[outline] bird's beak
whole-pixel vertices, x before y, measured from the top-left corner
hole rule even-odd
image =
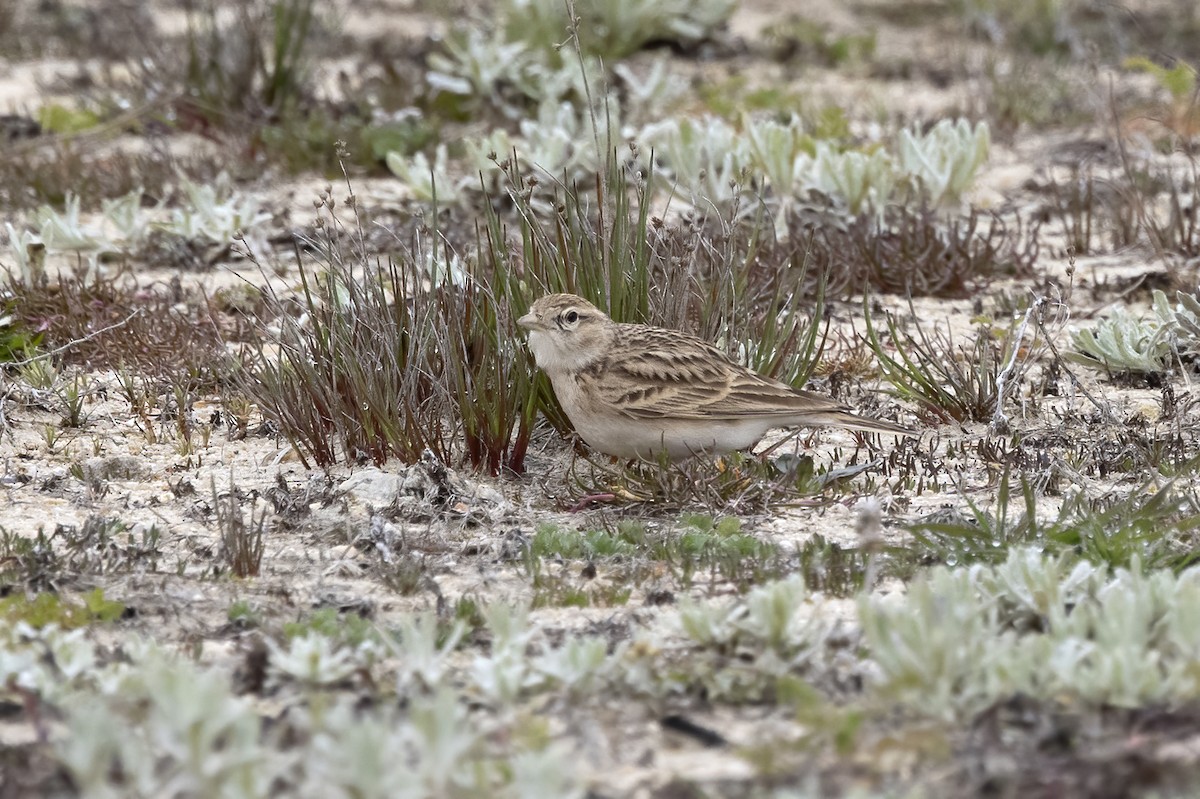
[[[520,317],[517,321],[517,325],[525,329],[530,330],[534,329],[540,326],[537,319],[532,312]]]

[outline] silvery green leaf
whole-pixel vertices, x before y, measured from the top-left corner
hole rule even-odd
[[[5,222],[5,228],[10,252],[17,269],[17,273],[25,283],[35,286],[41,279],[44,274],[44,243],[37,235],[23,228],[17,229],[9,222]],[[36,247],[41,252],[40,256],[34,253]]]
[[[268,646],[271,652],[270,666],[275,671],[292,678],[315,685],[327,685],[339,682],[351,676],[359,666],[348,648],[338,646],[328,637],[316,632],[310,632],[304,635],[292,638],[285,649],[269,641]]]
[[[35,214],[39,229],[38,234],[48,249],[54,251],[76,251],[107,252],[118,251],[114,244],[108,240],[98,227],[86,225],[81,221],[80,197],[72,192],[67,192],[64,209],[61,214],[46,204],[38,208]]]
[[[870,154],[857,151],[841,152],[826,142],[818,142],[816,155],[805,181],[805,185],[826,195],[842,200],[853,214],[870,210],[881,213],[890,199],[897,182],[894,162],[884,150],[876,150]]]
[[[1165,370],[1171,353],[1170,339],[1171,327],[1156,320],[1138,320],[1119,308],[1115,313],[1092,328],[1081,329],[1072,333],[1072,341],[1077,353],[1067,353],[1067,357],[1082,364],[1117,371],[1144,372],[1154,373]]]
[[[436,147],[432,163],[422,151],[408,157],[394,151],[388,152],[385,156],[385,163],[390,171],[404,182],[420,202],[432,203],[436,198],[439,203],[446,202],[450,203],[457,202],[466,186],[466,180],[456,180],[450,175],[449,168],[448,150],[445,144],[440,144]]]
[[[980,122],[973,129],[967,120],[961,118],[955,121],[941,120],[923,136],[914,129],[901,130],[898,147],[898,160],[901,171],[919,181],[926,189],[932,202],[937,206],[957,202],[973,181],[979,169],[987,159],[990,148],[990,132],[986,122]]]
[[[141,206],[143,190],[138,188],[118,198],[101,200],[102,215],[116,231],[120,240],[125,246],[136,245],[144,240],[150,228],[152,220],[150,216],[144,212]]]
[[[745,116],[743,120],[744,135],[748,139],[751,162],[768,180],[778,195],[788,195],[792,193],[797,174],[796,162],[800,157],[808,158],[801,148],[803,133],[798,119],[794,118],[786,124],[770,119],[763,120]]]

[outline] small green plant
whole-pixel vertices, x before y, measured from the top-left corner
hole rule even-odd
[[[286,639],[315,635],[327,637],[347,646],[355,648],[366,641],[377,639],[377,633],[374,625],[368,618],[352,612],[342,613],[333,608],[321,608],[294,622],[288,622],[283,625],[283,634]]]
[[[453,619],[463,625],[466,629],[471,631],[482,628],[485,624],[480,602],[476,596],[463,595],[454,603]]]
[[[44,424],[41,428],[41,433],[46,452],[49,454],[56,454],[58,451],[57,447],[61,440],[62,436],[60,428],[52,424]]]
[[[263,615],[260,609],[253,603],[247,600],[237,600],[229,606],[226,615],[227,621],[236,627],[242,629],[253,629],[261,627],[263,623]]]
[[[89,418],[85,410],[85,406],[91,399],[91,395],[94,389],[93,382],[79,371],[75,371],[69,381],[55,393],[61,404],[61,426],[68,428],[80,428],[84,426]]]
[[[598,530],[585,533],[548,524],[542,524],[538,526],[530,545],[531,555],[541,558],[548,557],[570,560],[604,558],[619,555],[633,554],[636,550],[633,541],[619,533],[615,534],[605,530]]]
[[[1196,109],[1197,69],[1185,60],[1177,60],[1173,67],[1168,68],[1141,56],[1133,56],[1125,59],[1122,66],[1127,69],[1145,72],[1153,76],[1171,97],[1171,114],[1167,124],[1172,130],[1186,137],[1192,135],[1200,121]]]
[[[392,562],[380,563],[376,568],[376,572],[383,583],[391,590],[402,596],[411,596],[421,590],[429,581],[428,572],[429,566],[424,559],[405,553],[393,558]]]
[[[1100,706],[1143,707],[1157,702],[1190,701],[1197,691],[1187,665],[1195,640],[1185,620],[1200,610],[1195,573],[1147,569],[1136,555],[1126,568],[1110,570],[1075,561],[1071,556],[1045,554],[1037,547],[1013,548],[999,564],[968,569],[936,567],[909,585],[903,601],[892,603],[873,595],[862,595],[857,603],[867,651],[879,670],[872,689],[923,714],[948,719],[980,712],[1002,697],[1025,695],[1045,700],[1065,697]]]
[[[20,361],[23,365],[23,371],[27,370],[29,365],[42,361],[36,353],[43,336],[31,332],[18,322],[13,314],[0,309],[0,366]],[[49,388],[41,379],[37,385],[26,377],[26,382],[36,388]]]
[[[72,601],[52,593],[40,593],[30,596],[21,591],[0,599],[0,617],[10,624],[22,622],[38,629],[54,624],[65,631],[97,623],[110,623],[121,618],[125,610],[124,604],[106,598],[102,589],[97,588],[82,595],[78,601]]]
[[[829,596],[842,597],[853,596],[864,588],[870,554],[862,548],[844,547],[828,540],[818,533],[804,542],[797,553],[798,571],[803,577],[807,585]],[[901,549],[887,552],[888,558],[884,570],[894,574],[902,566],[907,552]]]
[[[586,608],[594,604],[591,592],[572,578],[556,575],[549,575],[539,571],[533,572],[531,585],[533,593],[530,604],[531,608]]]
[[[1018,495],[1007,470],[1002,474],[993,508],[988,510],[969,500],[970,517],[964,519],[918,522],[909,528],[922,548],[950,566],[1003,560],[1019,546],[1036,545],[1049,553],[1077,553],[1088,561],[1113,567],[1128,567],[1136,560],[1150,567],[1183,570],[1197,561],[1194,546],[1200,526],[1200,496],[1177,483],[1147,483],[1124,496],[1095,500],[1080,492],[1071,493],[1062,503],[1055,518],[1047,520],[1038,517],[1035,485],[1022,477]],[[1021,505],[1013,508],[1015,498]]]

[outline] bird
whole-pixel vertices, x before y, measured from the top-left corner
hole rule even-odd
[[[615,322],[593,304],[577,295],[557,293],[539,297],[516,323],[527,332],[528,345],[538,367],[547,374],[559,403],[583,441],[594,450],[620,458],[652,460],[664,453],[672,461],[703,453],[719,454],[751,448],[772,428],[799,426],[833,426],[860,431],[915,436],[914,431],[894,423],[861,416],[831,398],[766,377],[738,363],[708,341],[677,330],[637,324]]]

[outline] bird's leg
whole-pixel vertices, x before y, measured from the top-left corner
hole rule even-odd
[[[598,502],[610,502],[616,499],[616,494],[612,493],[599,493],[582,496],[573,506],[568,509],[568,513],[577,513]]]
[[[797,438],[802,431],[802,428],[795,428],[788,433],[784,438],[769,447],[758,455],[761,461],[765,462],[767,458],[781,446]]]

